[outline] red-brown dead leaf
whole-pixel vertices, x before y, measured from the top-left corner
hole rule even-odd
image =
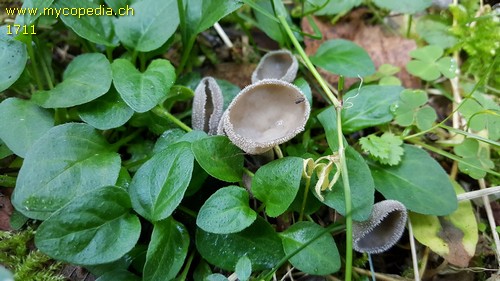
[[[3,188],[1,191],[0,196],[0,230],[7,231],[12,229],[10,225],[10,218],[14,210],[10,200],[10,196],[12,192],[12,189],[7,188]]]
[[[410,76],[405,67],[410,60],[409,52],[417,47],[415,41],[398,36],[392,35],[384,31],[380,25],[372,26],[365,24],[363,18],[368,12],[364,9],[357,9],[349,14],[340,22],[334,25],[316,18],[314,20],[323,36],[322,40],[317,40],[307,37],[304,39],[306,47],[306,54],[310,56],[315,54],[320,45],[327,40],[336,39],[344,39],[351,40],[365,49],[372,59],[377,69],[381,64],[390,64],[398,67],[402,70],[396,75],[402,82],[403,86],[410,88],[420,88],[420,82],[417,78]],[[329,83],[337,83],[338,76],[320,69],[320,73],[326,78]],[[310,33],[314,33],[312,28],[308,21],[304,18],[302,22],[302,27],[305,32]],[[348,86],[356,81],[356,79],[348,79],[345,86]]]

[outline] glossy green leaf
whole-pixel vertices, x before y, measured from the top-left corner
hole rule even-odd
[[[337,131],[337,113],[334,106],[330,106],[317,115],[318,120],[319,120],[325,131],[327,141],[331,150],[336,152],[339,148],[338,136]],[[345,147],[349,146],[346,140],[342,135],[343,142]]]
[[[231,234],[214,234],[198,229],[196,235],[196,246],[199,252],[205,260],[214,265],[228,271],[234,271],[236,264],[241,257],[246,255],[250,260],[254,271],[269,269],[276,265],[284,256],[284,254],[280,239],[270,224],[263,219],[258,217],[256,221],[248,228],[240,232]]]
[[[52,14],[61,18],[65,25],[69,27],[77,34],[81,37],[95,43],[111,47],[117,46],[119,42],[115,34],[113,22],[112,21],[113,17],[108,15],[109,11],[105,10],[99,10],[102,6],[86,0],[72,0],[70,1],[55,1],[54,6],[55,9],[52,9]],[[65,16],[61,11],[65,9],[69,10],[74,9],[83,14],[83,9],[89,9],[89,8],[104,14],[98,15],[99,14],[87,15],[87,14],[79,16],[70,14]]]
[[[362,0],[338,0],[334,1],[328,0],[316,0],[312,1],[306,1],[305,3],[306,9],[316,10],[318,6],[319,7],[323,6],[325,2],[328,2],[325,7],[315,13],[315,15],[335,15],[347,12],[353,8],[359,6],[362,2]]]
[[[228,281],[228,279],[223,275],[219,273],[215,273],[217,274],[211,274],[204,279],[204,281]]]
[[[361,47],[350,41],[342,39],[334,39],[326,41],[320,45],[315,55],[311,57],[311,61],[316,65],[332,73],[342,75],[348,77],[354,77],[372,75],[375,71],[375,67],[368,53]]]
[[[412,145],[404,145],[405,150],[402,161],[399,165],[389,167],[374,163],[370,163],[373,178],[375,182],[376,189],[383,194],[386,199],[392,199],[400,201],[411,211],[423,214],[436,215],[440,216],[449,214],[457,209],[457,200],[452,185],[448,176],[441,166],[425,151]]]
[[[157,59],[151,62],[144,73],[140,73],[130,61],[123,59],[117,59],[112,63],[113,77],[113,82],[120,95],[123,99],[131,108],[137,112],[145,112],[151,109],[166,97],[175,80],[175,70],[168,60],[161,59]]]
[[[402,13],[413,14],[424,10],[432,5],[432,0],[374,0],[374,2],[377,6],[396,12]]]
[[[193,36],[209,28],[222,18],[231,13],[242,6],[243,2],[236,0],[226,0],[223,5],[217,0],[184,0],[186,22],[186,26],[189,30],[189,36]]]
[[[15,208],[30,218],[43,220],[74,198],[84,193],[103,186],[115,184],[120,170],[120,156],[111,150],[110,146],[103,137],[87,124],[67,123],[52,128],[36,141],[26,155],[24,162],[19,172],[16,187],[13,194],[12,202]]]
[[[13,154],[13,153],[2,140],[0,136],[0,159],[2,159],[8,156]]]
[[[256,212],[249,207],[249,194],[245,189],[235,186],[230,186],[219,189],[206,200],[199,211],[196,221],[197,226],[207,232],[219,234],[226,234],[238,232],[250,226],[255,220],[257,216]]]
[[[169,146],[176,143],[184,141],[191,143],[198,140],[208,137],[208,136],[204,131],[194,130],[187,133],[183,130],[178,128],[173,128],[175,129],[170,129],[165,131],[157,140],[154,147],[153,152],[157,153],[165,149]]]
[[[228,182],[237,182],[241,180],[243,171],[244,154],[240,149],[230,142],[228,138],[224,136],[213,136],[193,142],[192,145],[192,150],[197,161],[200,165],[207,173],[216,178]]]
[[[163,45],[175,32],[179,23],[179,18],[177,4],[177,0],[165,0],[161,1],[153,0],[144,0],[134,3],[130,7],[135,12],[126,16],[121,16],[115,20],[115,30],[117,35],[122,43],[136,51],[147,52],[157,49]]]
[[[393,119],[390,109],[391,105],[398,100],[399,95],[403,88],[399,86],[389,86],[369,85],[371,86],[362,87],[359,91],[356,89],[349,91],[344,97],[344,102],[345,106],[342,112],[342,128],[344,133],[352,133],[365,128],[385,124],[389,122]]]
[[[327,275],[336,272],[340,269],[341,263],[340,256],[333,237],[328,233],[326,233],[308,245],[290,259],[290,263],[299,270],[306,273],[316,275]],[[289,254],[293,252],[298,248],[309,242],[310,239],[323,231],[323,228],[317,224],[312,222],[299,222],[294,224],[286,230],[280,234],[285,254]]]
[[[261,9],[254,9],[254,12],[256,20],[256,26],[272,39],[279,43],[280,46],[285,44],[287,42],[287,38],[284,31],[279,23],[275,17],[276,21],[268,17],[268,14],[274,16],[274,11],[272,2],[267,0],[258,0],[254,3]],[[267,15],[263,13],[265,11]]]
[[[114,281],[118,280],[123,281],[139,281],[142,279],[130,272],[122,269],[123,270],[117,270],[109,272],[106,273],[100,276],[94,281]]]
[[[25,68],[28,56],[26,47],[23,43],[16,40],[11,36],[6,34],[8,30],[6,26],[0,26],[0,92],[8,88],[20,77],[22,73]]]
[[[102,130],[106,130],[119,127],[125,124],[132,116],[134,112],[122,99],[113,87],[109,92],[93,101],[80,106],[78,109],[78,114],[82,120],[96,128]]]
[[[469,163],[475,165],[473,166],[482,167],[486,169],[494,169],[495,165],[493,161],[491,161],[490,157],[489,146],[474,139],[467,138],[460,144],[454,147],[454,151],[457,155],[462,157],[463,162],[459,162],[458,166],[461,171],[475,179],[480,179],[486,177],[486,171],[467,165]]]
[[[22,8],[29,9],[36,9],[39,11],[38,12],[34,14],[27,12],[24,13],[24,15],[19,14],[17,15],[15,20],[15,24],[25,25],[29,26],[33,24],[34,24],[35,20],[42,14],[42,10],[51,6],[54,1],[55,0],[25,0],[23,3]]]
[[[347,147],[345,151],[352,201],[352,211],[351,215],[353,220],[360,221],[366,220],[370,216],[373,204],[374,204],[374,195],[375,185],[369,168],[362,156],[357,151],[350,147]],[[324,192],[324,204],[334,209],[341,214],[345,216],[346,215],[344,195],[344,188],[342,180],[338,180],[333,187],[331,191]]]
[[[16,98],[9,98],[0,103],[0,139],[17,155],[21,157],[25,157],[28,151],[36,140],[37,140],[54,125],[54,120],[50,113],[46,110],[41,108],[29,101]]]
[[[104,0],[105,3],[115,11],[113,12],[119,12],[117,11],[121,8],[126,8],[127,6],[125,5],[129,5],[134,2],[137,2],[137,0]]]
[[[251,260],[246,256],[242,256],[238,261],[235,267],[235,272],[239,280],[244,281],[248,280],[250,278],[252,271],[252,267]]]
[[[303,168],[303,159],[296,157],[286,157],[271,162],[259,168],[256,173],[252,181],[252,185],[251,189],[254,196],[266,205],[266,214],[272,217],[276,217],[285,212],[294,200],[299,189]]]
[[[129,188],[134,209],[145,218],[151,221],[160,221],[170,216],[180,203],[190,182],[193,168],[193,156],[190,150],[190,143],[182,142],[170,146],[166,149],[156,154],[149,160],[139,168],[133,178]]]
[[[112,77],[111,67],[109,62],[103,54],[97,53],[92,53],[88,54],[83,54],[73,59],[64,72],[63,77],[63,82],[59,83],[56,87],[48,91],[39,91],[34,94],[32,98],[34,102],[46,108],[64,108],[82,104],[89,102],[107,93],[111,87]]]
[[[478,242],[478,226],[476,220],[475,212],[470,201],[461,201],[456,211],[447,216],[439,217],[414,213],[410,213],[414,236],[419,242],[428,247],[434,252],[445,258],[449,262],[454,265],[461,267],[467,267],[471,258],[475,255],[476,246]],[[456,194],[464,193],[464,191],[455,181],[453,184]]]
[[[106,263],[119,259],[134,247],[138,240],[141,230],[141,225],[137,216],[130,214],[131,208],[130,198],[126,191],[118,187],[108,186],[93,190],[76,197],[57,211],[38,227],[35,237],[35,244],[41,251],[56,259],[71,263],[89,265]]]
[[[294,81],[294,85],[296,85],[304,94],[309,102],[310,105],[314,104],[313,103],[312,91],[309,85],[306,80],[302,77],[300,77]]]
[[[192,100],[194,96],[194,94],[193,90],[185,86],[177,85],[173,85],[170,89],[166,99],[163,102],[163,107],[168,110],[170,110],[176,102]]]
[[[236,85],[231,83],[231,82],[221,79],[216,79],[217,83],[219,86],[221,90],[223,96],[224,102],[223,108],[225,111],[236,95],[241,91],[241,88]]]
[[[162,280],[173,280],[181,269],[187,254],[190,241],[188,232],[185,226],[171,218],[155,223],[148,249],[143,275],[143,280],[147,281]]]

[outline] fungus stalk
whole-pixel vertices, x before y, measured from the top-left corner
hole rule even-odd
[[[305,53],[302,47],[295,37],[291,29],[283,15],[278,15],[278,19],[285,30],[292,43],[298,52],[306,66],[315,78],[329,99],[335,107],[337,114],[337,131],[339,142],[339,152],[341,174],[344,187],[346,214],[346,255],[345,260],[346,264],[345,269],[345,280],[350,281],[352,278],[352,259],[353,255],[352,250],[352,223],[351,208],[352,210],[351,194],[345,156],[345,149],[343,141],[341,118],[341,112],[342,106],[341,102],[337,99],[328,86],[325,80],[323,79]]]

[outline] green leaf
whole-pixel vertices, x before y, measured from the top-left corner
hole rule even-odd
[[[108,15],[106,10],[100,10],[101,6],[90,1],[82,0],[72,0],[70,1],[55,1],[54,8],[52,13],[58,16],[57,12],[59,12],[63,9],[74,9],[81,11],[80,9],[92,9],[95,11],[103,12],[104,15],[96,15],[98,14],[77,16],[73,15],[63,15],[61,12],[60,17],[65,25],[69,27],[77,34],[81,37],[95,43],[104,45],[110,47],[118,46],[118,39],[115,34],[112,21],[113,17]]]
[[[417,76],[427,81],[431,81],[439,78],[442,74],[448,78],[452,78],[456,76],[457,67],[456,63],[453,59],[449,57],[445,57],[441,58],[443,54],[443,50],[441,47],[434,45],[429,45],[422,48],[417,49],[410,52],[410,56],[415,59],[409,62],[406,67],[409,73],[413,75]]]
[[[383,194],[386,199],[392,199],[397,200],[404,204],[410,210],[421,214],[440,215],[446,215],[457,209],[457,199],[448,176],[441,166],[425,151],[412,145],[404,145],[405,152],[400,165],[389,167],[374,163],[370,163],[372,174],[377,190]]]
[[[161,1],[153,0],[145,0],[134,3],[130,7],[135,13],[125,16],[121,16],[114,21],[116,33],[122,43],[128,47],[140,52],[148,52],[159,48],[173,35],[179,24],[179,18],[177,4],[177,0],[165,0]]]
[[[23,3],[22,8],[27,9],[35,9],[39,10],[37,13],[33,14],[28,12],[24,13],[24,15],[19,14],[17,15],[15,20],[15,24],[24,25],[30,26],[34,24],[35,20],[42,14],[41,11],[42,10],[51,6],[54,0],[25,0]]]
[[[304,94],[309,102],[310,106],[311,105],[313,104],[313,100],[311,88],[310,87],[306,80],[302,77],[300,77],[294,81],[294,85],[296,85]]]
[[[98,281],[113,281],[117,280],[124,281],[138,281],[142,280],[139,277],[124,269],[120,269],[122,270],[117,270],[105,273],[95,280]]]
[[[13,194],[12,202],[16,209],[25,215],[34,219],[43,220],[70,201],[84,193],[106,185],[115,185],[120,169],[120,156],[116,153],[111,151],[111,147],[102,136],[87,124],[67,123],[52,128],[36,141],[26,155],[24,162],[19,172],[16,187]]]
[[[78,114],[82,120],[96,128],[102,130],[106,130],[119,127],[125,124],[132,116],[134,112],[122,99],[114,87],[112,87],[109,92],[95,100],[80,106],[78,109]]]
[[[181,269],[185,259],[186,258],[190,240],[188,232],[185,226],[171,218],[155,223],[148,249],[143,275],[143,280],[173,280]]]
[[[134,111],[142,113],[150,110],[166,97],[175,80],[175,70],[169,61],[162,59],[157,59],[151,62],[144,73],[140,73],[130,61],[123,59],[117,59],[112,63],[113,78],[113,82],[120,95],[123,99]]]
[[[235,186],[228,186],[218,190],[207,199],[199,211],[196,221],[197,226],[207,232],[219,234],[227,234],[241,231],[251,225],[255,220],[257,216],[256,212],[249,207],[249,194],[245,189]]]
[[[458,164],[459,170],[475,179],[480,179],[485,177],[487,173],[483,170],[479,169],[466,164],[469,163],[475,166],[482,167],[486,169],[492,169],[495,167],[494,162],[490,160],[489,146],[485,145],[474,139],[470,139],[468,138],[454,148],[454,151],[457,155],[462,157],[462,159],[466,163],[460,162]]]
[[[240,232],[231,234],[213,234],[197,228],[196,239],[196,246],[202,257],[210,263],[227,271],[234,271],[236,265],[240,258],[246,255],[251,261],[253,270],[256,271],[273,268],[284,256],[284,254],[280,239],[270,224],[263,219],[258,217],[256,221],[248,228]]]
[[[183,130],[178,128],[173,128],[175,129],[170,129],[165,131],[157,140],[154,147],[153,152],[157,153],[165,149],[169,146],[176,143],[184,141],[189,143],[206,138],[208,135],[204,131],[194,130],[187,133]]]
[[[197,161],[206,172],[217,179],[228,182],[237,182],[242,179],[244,155],[240,149],[230,142],[228,138],[224,136],[210,136],[210,137],[199,140],[192,143],[192,151]]]
[[[360,142],[362,149],[381,164],[390,165],[395,165],[399,163],[404,152],[402,146],[403,142],[400,137],[396,136],[393,133],[387,132],[380,137],[374,134],[369,135],[368,137],[364,137],[360,138]]]
[[[478,242],[478,226],[476,221],[475,212],[470,201],[461,201],[456,211],[447,216],[439,217],[414,213],[410,213],[411,221],[415,238],[421,243],[427,246],[434,252],[445,258],[451,264],[461,267],[468,267],[470,258],[474,257],[476,246]],[[464,193],[464,190],[455,182],[452,183],[457,194]]]
[[[469,127],[473,130],[478,131],[486,129],[488,130],[488,138],[495,141],[500,139],[500,106],[486,95],[477,91],[473,93],[471,98],[464,99],[463,104],[459,109],[459,112],[462,113],[467,120]]]
[[[374,201],[374,191],[375,189],[373,179],[368,166],[362,156],[357,151],[350,147],[347,147],[345,151],[350,186],[352,199],[352,215],[353,220],[360,221],[366,220],[370,215]],[[334,209],[341,214],[346,216],[344,196],[344,187],[341,179],[336,182],[331,191],[325,192],[323,203],[328,206]]]
[[[238,94],[241,90],[241,88],[236,85],[231,83],[231,82],[221,79],[216,79],[217,83],[219,86],[221,90],[223,96],[224,102],[223,109],[226,110],[229,105],[232,101]]]
[[[306,273],[316,275],[327,275],[336,272],[340,269],[341,263],[340,256],[333,237],[328,233],[326,233],[308,245],[290,259],[290,263],[299,270]],[[298,248],[309,242],[310,239],[323,231],[323,228],[317,224],[312,222],[299,222],[294,224],[286,230],[280,234],[285,254],[289,254],[293,252]]]
[[[344,103],[347,107],[342,110],[342,128],[344,133],[352,133],[365,128],[381,125],[390,122],[393,118],[390,109],[391,105],[398,100],[399,95],[403,89],[401,86],[386,86],[372,85],[370,86],[362,87],[359,91],[356,89],[349,91],[344,97]]]
[[[424,16],[417,21],[416,28],[417,33],[426,41],[431,45],[436,45],[444,49],[452,47],[457,43],[457,38],[450,32],[451,24],[443,20],[441,16],[437,15],[427,15],[429,16]]]
[[[156,154],[149,160],[141,166],[134,176],[129,187],[132,203],[134,210],[150,221],[160,221],[170,216],[180,203],[190,182],[194,163],[189,143],[181,142],[170,146],[166,149]]]
[[[424,10],[432,5],[432,0],[374,0],[374,3],[378,6],[382,8],[388,9],[394,12],[410,14],[414,14],[420,12]]]
[[[137,216],[130,214],[131,206],[129,197],[126,191],[118,187],[108,186],[92,190],[75,198],[52,215],[38,227],[35,237],[35,244],[40,250],[55,259],[77,264],[90,265],[106,263],[119,259],[134,247],[138,240],[141,230],[141,225]]]
[[[256,21],[256,26],[261,30],[268,36],[275,41],[279,43],[280,46],[284,45],[288,40],[281,26],[274,15],[273,2],[266,0],[258,0],[254,1],[256,6],[261,9],[253,9]],[[262,12],[267,12],[267,14],[273,16],[275,20],[272,19]]]
[[[2,140],[1,136],[0,139],[0,159],[2,159],[13,154],[13,153]]]
[[[7,269],[1,265],[0,266],[0,280],[9,281],[14,281],[14,275]]]
[[[242,6],[243,2],[236,0],[226,0],[223,5],[217,0],[184,0],[185,9],[186,25],[189,30],[189,36],[193,36],[209,28],[222,18],[231,13]]]
[[[63,82],[59,83],[54,89],[47,91],[39,91],[34,94],[32,98],[34,102],[45,108],[64,108],[82,104],[89,102],[103,95],[108,92],[111,86],[112,78],[111,66],[105,56],[99,53],[81,54],[73,60],[67,67],[63,75]]]
[[[339,0],[335,1],[323,0],[317,0],[311,1],[305,1],[305,10],[312,10],[313,8],[312,3],[320,7],[326,2],[328,2],[325,7],[315,13],[315,15],[335,15],[347,12],[355,7],[359,6],[362,2],[362,0]],[[311,5],[312,7],[307,7]]]
[[[303,159],[298,157],[286,157],[271,162],[259,168],[256,173],[252,181],[251,191],[255,197],[265,204],[266,210],[266,214],[272,217],[276,217],[285,212],[294,200],[300,187],[300,183],[303,169]]]
[[[373,74],[375,71],[375,67],[368,53],[361,47],[350,41],[342,39],[335,39],[326,41],[320,45],[315,55],[311,57],[311,61],[316,65],[332,73],[350,77],[365,76]]]
[[[25,157],[28,151],[36,140],[37,140],[54,125],[54,121],[50,113],[34,104],[30,101],[16,98],[9,98],[0,103],[0,139],[17,155],[21,157]]]
[[[251,260],[246,256],[242,256],[238,261],[235,267],[235,272],[239,280],[243,281],[247,281],[250,277],[252,272],[252,267]]]
[[[223,275],[219,273],[215,273],[217,274],[211,274],[204,279],[204,281],[228,281],[228,279]]]
[[[119,12],[117,11],[121,8],[126,8],[127,6],[125,5],[129,5],[132,3],[137,2],[137,0],[104,0],[105,3],[115,11],[113,12]]]
[[[23,43],[16,40],[11,36],[7,34],[7,26],[0,26],[0,92],[8,88],[20,77],[22,73],[25,68],[27,60],[27,51],[26,47]]]
[[[415,117],[415,121],[418,128],[423,131],[431,128],[434,122],[437,118],[437,115],[435,111],[431,106],[427,105],[425,105],[416,112]]]

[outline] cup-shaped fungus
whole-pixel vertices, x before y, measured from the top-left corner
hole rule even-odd
[[[407,212],[404,205],[398,201],[394,200],[385,200],[374,204],[369,220],[361,222],[353,222],[353,248],[359,252],[365,252],[371,254],[381,253],[386,251],[394,245],[396,244],[403,234],[407,219]]]
[[[233,100],[224,114],[224,131],[231,141],[247,153],[252,154],[260,154],[269,150],[275,146],[285,142],[291,139],[303,130],[309,116],[310,110],[309,102],[299,88],[294,85],[284,81],[275,79],[266,79],[252,84],[243,89]]]
[[[277,79],[282,80],[287,82],[291,82],[295,79],[297,72],[298,68],[298,64],[297,60],[292,53],[287,50],[278,50],[269,52],[262,57],[257,67],[254,71],[252,75],[252,83],[256,83],[258,81],[266,79]]]
[[[211,77],[207,77],[202,79],[195,90],[193,101],[192,116],[192,129],[206,131],[209,135],[213,135],[217,134],[218,126],[223,114],[223,96],[220,88],[215,79]]]

